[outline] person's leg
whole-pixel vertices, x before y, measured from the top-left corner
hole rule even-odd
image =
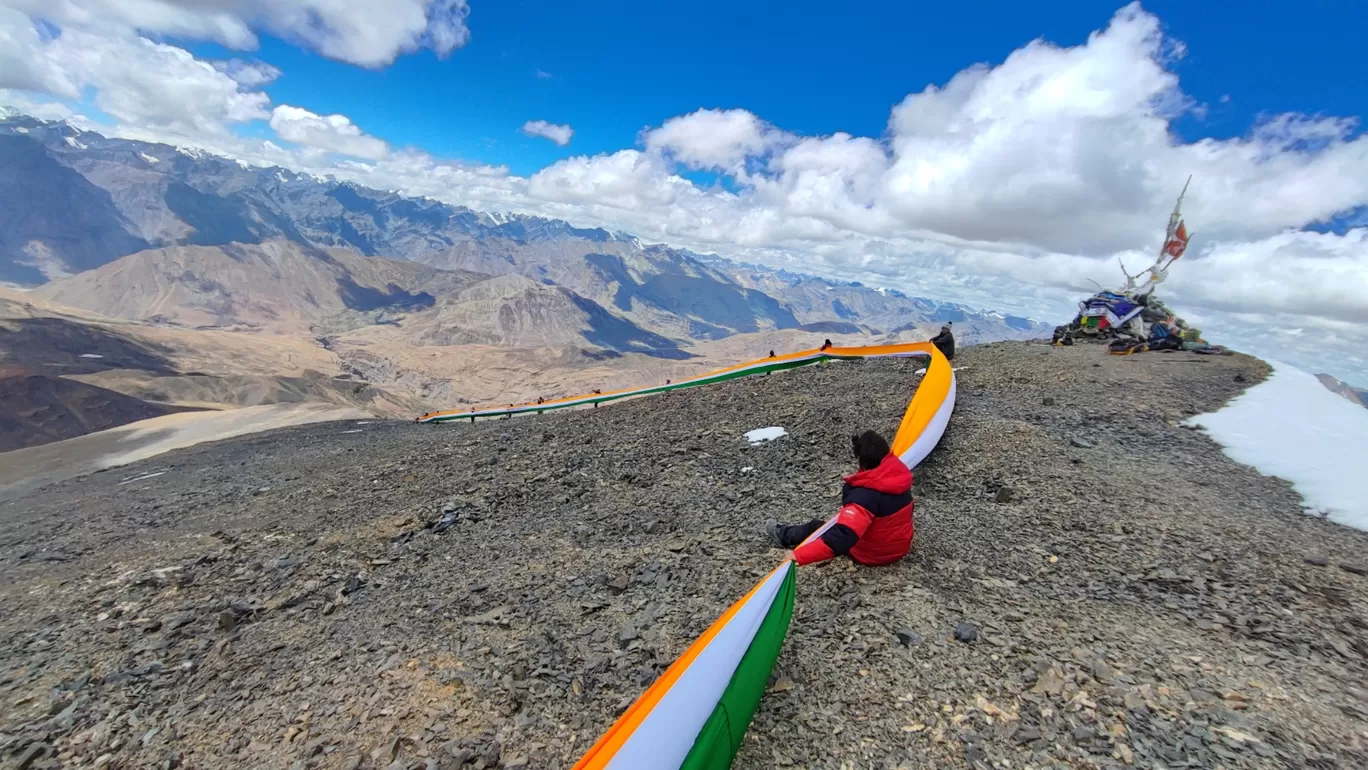
[[[774,545],[781,548],[791,549],[797,547],[813,533],[826,523],[822,519],[814,519],[806,524],[793,524],[785,525],[772,521],[766,522],[766,531]]]
[[[814,519],[807,523],[788,525],[784,527],[781,533],[781,538],[786,548],[795,548],[819,529],[826,523],[824,519]]]

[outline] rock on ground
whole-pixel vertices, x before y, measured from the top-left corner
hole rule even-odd
[[[457,425],[323,423],[194,447],[121,469],[62,482],[0,506],[0,761],[37,767],[567,768],[698,634],[778,560],[759,529],[767,517],[798,522],[833,512],[852,432],[872,428],[892,434],[915,386],[916,362],[887,360],[831,364],[571,413]],[[962,351],[958,407],[942,446],[917,471],[915,552],[896,566],[869,570],[841,560],[801,570],[793,626],[735,768],[1102,767],[1368,767],[1368,577],[1333,566],[1361,564],[1368,535],[1304,515],[1289,485],[1230,462],[1202,433],[1178,426],[1186,416],[1218,407],[1268,371],[1252,358],[1151,354],[1113,359],[1096,347],[1006,343]],[[748,447],[742,433],[762,424],[786,426],[786,440]]]

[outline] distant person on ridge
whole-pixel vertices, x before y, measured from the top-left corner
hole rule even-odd
[[[824,351],[832,347],[832,343],[830,339],[825,339],[823,345],[819,350]]]
[[[800,565],[824,561],[839,555],[847,555],[857,563],[868,566],[881,566],[896,562],[908,553],[913,537],[912,473],[891,450],[886,440],[873,430],[850,437],[860,471],[845,478],[841,507],[836,516],[825,522],[817,518],[805,524],[782,525],[772,520],[765,524],[766,533],[776,547],[791,549],[794,560]]]
[[[940,333],[931,339],[930,342],[937,347],[948,360],[953,360],[955,352],[955,342],[951,327],[952,324],[947,324],[941,328]]]

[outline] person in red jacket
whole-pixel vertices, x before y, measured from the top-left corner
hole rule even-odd
[[[795,561],[800,565],[824,561],[839,555],[847,555],[856,562],[868,566],[881,566],[896,562],[908,553],[913,537],[912,473],[890,449],[886,440],[873,430],[852,436],[852,448],[859,466],[859,472],[845,478],[841,507],[835,517],[826,521],[819,519],[803,524],[782,525],[772,520],[766,523],[766,532],[777,547],[791,549]]]

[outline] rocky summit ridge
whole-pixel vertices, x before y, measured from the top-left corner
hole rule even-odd
[[[779,559],[758,531],[765,518],[800,520],[834,511],[852,431],[893,431],[917,382],[915,361],[838,362],[573,412],[441,427],[385,422],[325,423],[193,447],[121,469],[58,483],[0,504],[0,757],[24,767],[567,768],[701,631]],[[1107,767],[1360,767],[1368,765],[1368,646],[1368,534],[1305,515],[1290,485],[1235,463],[1185,418],[1218,408],[1269,372],[1254,358],[1161,354],[1113,358],[1097,347],[1008,342],[972,347],[957,355],[958,404],[942,444],[916,471],[915,551],[894,567],[868,570],[841,560],[800,571],[793,626],[734,768]],[[787,428],[787,437],[750,447],[742,434],[770,424]]]

